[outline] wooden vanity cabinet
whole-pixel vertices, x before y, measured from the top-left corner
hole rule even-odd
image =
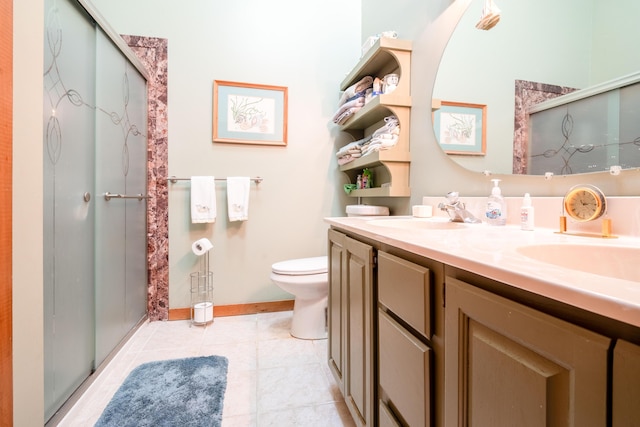
[[[612,396],[612,427],[631,427],[636,425],[640,425],[640,346],[631,343],[620,339],[616,343],[614,348],[613,365]]]
[[[378,317],[379,381],[378,390],[380,426],[434,426],[434,393],[436,386],[434,367],[436,356],[433,341],[435,325],[435,308],[434,299],[437,283],[442,284],[443,270],[442,264],[423,259],[417,264],[383,251],[378,251]]]
[[[329,229],[328,234],[328,267],[329,291],[327,313],[328,337],[328,360],[329,368],[343,396],[345,392],[344,385],[345,380],[344,376],[346,336],[346,286],[343,288],[343,275],[345,271],[344,265],[345,257],[345,243],[346,235]]]
[[[608,338],[453,278],[446,277],[445,406],[445,426],[456,426],[607,426],[607,405],[608,357],[611,340]]]
[[[350,231],[332,228],[329,232],[329,265],[328,352],[329,366],[344,396],[346,404],[357,426],[405,427],[409,426],[466,427],[589,426],[640,427],[640,328],[626,324],[430,259]]]
[[[378,391],[381,426],[397,427],[402,426],[431,426],[431,367],[433,355],[432,349],[405,328],[384,310],[380,310],[379,315],[379,387]]]
[[[330,229],[328,236],[329,271],[328,350],[329,367],[341,390],[352,417],[358,426],[422,426],[442,425],[444,374],[444,309],[443,305],[444,265],[367,239],[357,240],[338,230]]]
[[[377,382],[376,361],[375,355],[376,331],[375,324],[377,317],[374,307],[375,296],[374,261],[374,248],[334,230],[329,230],[329,307],[328,314],[329,336],[329,366],[343,394],[347,406],[357,426],[361,427],[377,425],[375,406],[375,391],[374,386]]]

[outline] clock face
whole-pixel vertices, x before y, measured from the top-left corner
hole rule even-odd
[[[564,204],[567,215],[577,221],[590,221],[598,218],[604,214],[605,210],[605,198],[601,191],[594,187],[584,186],[578,186],[570,190],[565,197]]]

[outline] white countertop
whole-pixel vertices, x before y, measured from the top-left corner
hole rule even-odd
[[[376,225],[382,221],[404,219],[414,221],[448,221],[443,218],[422,219],[396,216],[392,217],[339,217],[325,218],[326,222],[335,227],[361,235],[510,285],[549,298],[613,319],[640,327],[640,281],[632,281],[588,273],[535,260],[518,253],[515,249],[521,246],[545,244],[569,244],[632,247],[640,249],[640,238],[623,236],[615,239],[606,239],[559,234],[550,229],[542,228],[526,232],[515,226],[491,226],[484,224],[463,224],[461,228],[447,229],[399,228]],[[635,262],[635,268],[640,270],[640,258],[619,261],[627,265]],[[601,262],[601,259],[583,259],[584,265]]]

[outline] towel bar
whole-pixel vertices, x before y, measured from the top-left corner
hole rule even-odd
[[[190,180],[192,178],[178,178],[174,176],[170,176],[170,177],[165,178],[172,183],[176,183],[178,181]],[[250,178],[255,184],[259,184],[263,181],[263,177],[252,177],[254,178]],[[226,181],[226,178],[215,178],[215,181]]]
[[[105,200],[109,202],[112,198],[129,199],[136,199],[140,200],[147,199],[150,197],[142,194],[134,195],[114,194],[115,193],[106,192],[104,196]]]

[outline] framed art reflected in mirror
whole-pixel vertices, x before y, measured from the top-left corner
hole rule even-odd
[[[486,154],[486,105],[447,101],[441,101],[441,106],[434,113],[433,121],[436,137],[441,148],[448,154],[482,156]]]

